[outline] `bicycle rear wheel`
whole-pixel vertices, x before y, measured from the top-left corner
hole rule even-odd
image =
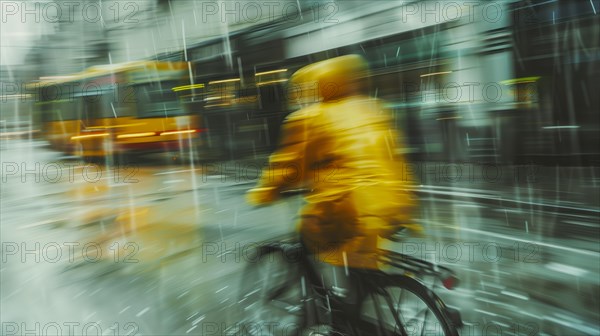
[[[457,329],[452,320],[444,303],[435,293],[415,279],[400,275],[382,275],[370,281],[371,287],[366,294],[361,309],[361,328],[365,334],[386,336],[391,335],[434,335],[455,336],[459,335]]]
[[[304,310],[302,299],[303,284],[306,292],[306,285],[302,283],[298,261],[281,250],[273,250],[262,254],[260,250],[251,263],[247,266],[240,287],[240,295],[236,304],[236,311],[235,324],[229,326],[226,335],[244,336],[257,335],[298,335],[302,327]]]

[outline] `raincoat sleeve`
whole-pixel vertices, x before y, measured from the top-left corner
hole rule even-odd
[[[284,122],[281,133],[282,137],[278,149],[270,157],[268,166],[264,168],[258,185],[247,193],[246,199],[250,204],[257,205],[270,203],[278,199],[282,190],[298,188],[303,185],[305,178],[307,166],[307,147],[308,147],[310,115],[307,111],[300,110],[291,114]]]

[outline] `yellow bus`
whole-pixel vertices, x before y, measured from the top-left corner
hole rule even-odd
[[[124,153],[137,153],[183,151],[195,145],[201,131],[199,116],[186,112],[179,100],[178,94],[197,86],[189,83],[187,63],[181,62],[138,61],[120,64],[95,66],[73,75],[40,78],[40,81],[27,85],[29,90],[36,93],[36,100],[41,114],[42,132],[53,148],[74,155],[85,157],[96,157]]]

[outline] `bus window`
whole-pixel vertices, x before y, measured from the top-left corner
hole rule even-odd
[[[95,119],[98,119],[101,114],[100,109],[99,97],[95,97],[91,98],[87,97],[82,99],[83,105],[81,112],[82,114],[80,119],[87,125],[93,125]]]
[[[61,100],[49,103],[44,106],[44,114],[46,114],[47,121],[57,121],[74,120],[78,119],[78,109],[79,103],[75,100]]]
[[[131,95],[131,93],[125,92],[128,90],[119,88],[119,93],[115,90],[107,90],[103,92],[101,96],[95,98],[100,106],[97,112],[96,118],[113,118],[131,116],[135,116],[135,103],[132,97],[127,100],[127,94]]]
[[[171,81],[172,82],[154,82],[141,84],[136,86],[135,90],[138,106],[137,116],[140,118],[171,117],[185,115],[185,112],[180,104],[176,93],[171,89],[179,83]]]

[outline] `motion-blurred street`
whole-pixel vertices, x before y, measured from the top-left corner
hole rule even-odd
[[[77,161],[48,150],[43,141],[7,140],[2,143],[3,182],[2,187],[2,318],[16,323],[3,325],[4,332],[38,328],[37,333],[53,332],[48,322],[58,323],[64,331],[69,323],[74,330],[102,330],[103,334],[136,332],[140,335],[220,335],[237,320],[232,314],[251,248],[262,241],[293,232],[294,216],[300,204],[299,198],[258,209],[246,205],[243,194],[256,183],[252,167],[262,165],[261,159],[222,163],[222,167],[251,167],[241,176],[236,169],[217,170],[215,164],[172,164],[169,157],[154,157],[127,167],[96,165],[106,176],[98,177],[92,169],[85,178]],[[421,201],[421,218],[428,235],[422,239],[409,238],[390,247],[398,251],[436,261],[456,270],[462,283],[454,292],[439,288],[435,291],[451,306],[460,310],[466,324],[461,333],[465,335],[562,335],[597,334],[599,282],[598,207],[599,170],[575,167],[564,169],[535,165],[535,176],[509,181],[460,181],[453,184],[430,177],[418,189]],[[38,161],[41,170],[26,175],[6,172],[9,162],[33,168]],[[58,182],[56,170],[51,165],[72,164],[74,174],[71,178],[66,171]],[[116,177],[113,173],[120,170],[127,173]]]
[[[394,328],[394,334],[429,335],[451,334],[458,310],[464,323],[459,335],[600,335],[600,47],[599,0],[421,0],[399,1],[337,0],[83,0],[0,1],[0,336],[49,335],[280,335],[325,336],[310,328],[382,335],[382,329]],[[319,248],[332,242],[340,261],[309,274],[267,263],[266,281],[252,281],[252,271],[258,269],[254,253],[260,244],[298,237],[301,230],[306,251],[332,252]],[[362,300],[362,317],[371,313],[380,324],[347,328],[354,309],[354,297]],[[394,269],[379,260],[378,247],[404,254]],[[425,309],[390,294],[389,288],[404,294],[411,291]],[[405,275],[399,278],[347,269],[357,266]],[[279,274],[299,292],[294,296],[277,284]],[[309,192],[269,203],[287,190]],[[389,242],[378,236],[410,232],[414,234]],[[459,284],[450,291],[454,280],[442,265],[456,272]],[[434,328],[419,332],[408,327],[419,324]],[[368,275],[367,281],[350,281],[358,273]],[[440,275],[437,282],[422,276],[426,273]],[[431,262],[411,270],[410,262]],[[306,317],[306,324],[298,327],[297,315]],[[275,310],[259,310],[265,301]]]

